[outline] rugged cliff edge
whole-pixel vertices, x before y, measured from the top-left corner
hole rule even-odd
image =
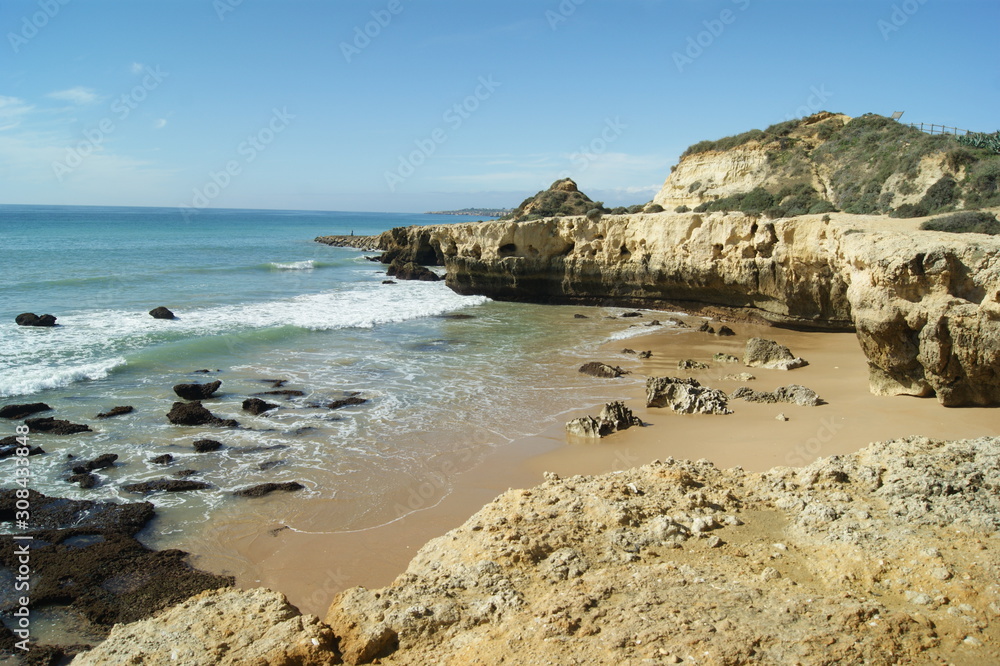
[[[814,215],[770,221],[738,213],[605,215],[601,218],[565,217],[518,223],[493,222],[394,229],[382,235],[383,262],[394,259],[446,266],[448,285],[458,293],[486,295],[495,299],[558,303],[611,303],[653,307],[704,304],[737,308],[778,324],[806,328],[855,330],[870,365],[870,387],[875,394],[935,396],[947,406],[1000,404],[1000,239],[978,234],[951,234],[916,230],[916,223],[876,216]]]
[[[551,474],[536,488],[505,492],[458,528],[423,546],[404,573],[384,589],[351,588],[337,596],[324,622],[299,614],[274,592],[227,590],[202,594],[152,619],[115,628],[109,640],[73,663],[317,665],[335,663],[432,664],[674,664],[996,663],[1000,656],[1000,561],[996,556],[1000,518],[1000,437],[950,442],[913,438],[871,445],[855,454],[820,460],[803,469],[777,468],[761,474],[719,469],[708,462],[666,460],[623,472],[563,479]]]

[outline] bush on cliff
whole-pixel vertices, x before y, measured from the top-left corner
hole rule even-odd
[[[831,204],[820,197],[813,187],[806,184],[785,187],[775,195],[760,187],[745,193],[737,194],[701,204],[696,208],[694,212],[740,211],[749,215],[759,215],[764,214],[773,219],[816,213],[832,212],[835,208]]]
[[[937,218],[923,222],[920,227],[924,230],[941,231],[955,233],[979,233],[993,235],[1000,234],[1000,224],[995,215],[987,212],[977,211],[966,211],[943,217]]]
[[[526,199],[508,216],[502,219],[518,221],[527,221],[549,217],[558,217],[584,215],[595,208],[603,212],[611,212],[603,207],[603,202],[595,202],[577,189],[576,183],[569,179],[564,179],[554,183],[548,190],[540,191],[535,195]]]

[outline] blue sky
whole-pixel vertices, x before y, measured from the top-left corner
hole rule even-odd
[[[3,0],[0,17],[0,203],[128,205],[418,212],[472,206],[511,206],[561,177],[572,176],[586,193],[613,206],[650,200],[686,146],[825,109],[854,115],[906,111],[904,119],[992,132],[1000,127],[999,3],[995,0],[298,0]]]

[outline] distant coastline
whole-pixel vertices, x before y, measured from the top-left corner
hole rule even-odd
[[[514,209],[504,208],[466,208],[461,210],[439,211],[429,211],[424,214],[447,215],[477,216],[490,217],[502,217],[511,213]]]

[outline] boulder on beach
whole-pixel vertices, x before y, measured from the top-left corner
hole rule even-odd
[[[213,487],[209,484],[204,482],[179,479],[162,478],[154,480],[129,484],[122,486],[123,490],[133,493],[147,494],[153,492],[178,492],[207,489]]]
[[[597,418],[587,416],[569,421],[565,427],[568,434],[584,437],[600,438],[633,426],[641,426],[642,422],[621,400],[605,404]]]
[[[646,407],[668,407],[675,412],[687,414],[712,414],[725,415],[733,413],[728,408],[728,398],[724,391],[701,386],[699,382],[692,378],[685,379],[670,377],[649,377],[646,384],[647,392]]]
[[[388,267],[386,271],[386,275],[397,278],[399,280],[434,281],[438,281],[442,279],[441,277],[429,269],[414,262],[408,262],[404,263],[398,260],[394,260]]]
[[[221,419],[215,416],[197,400],[193,402],[175,402],[167,416],[168,420],[175,425],[198,426],[204,425],[226,427],[238,427],[237,421],[230,419]]]
[[[171,454],[167,453],[149,459],[150,463],[161,465],[165,465],[171,463],[174,459]]]
[[[96,418],[101,419],[105,419],[127,414],[134,412],[134,407],[130,406],[116,406],[107,412],[103,412],[96,415]]]
[[[156,319],[172,320],[176,318],[175,314],[167,308],[162,306],[159,306],[150,311],[149,310],[149,315]]]
[[[717,362],[724,363],[739,363],[740,359],[732,354],[722,353],[715,353],[713,356],[713,360]]]
[[[211,398],[221,385],[221,381],[217,380],[212,382],[204,384],[194,383],[184,383],[175,385],[173,388],[174,393],[180,397],[187,400],[201,400]]]
[[[723,325],[716,331],[716,335],[722,337],[735,336],[735,332],[728,326]]]
[[[711,334],[715,334],[715,329],[707,322],[703,322],[699,327],[697,331]]]
[[[760,338],[752,338],[747,341],[744,356],[744,364],[749,367],[761,367],[767,369],[791,370],[809,365],[806,361],[793,355],[790,350],[774,341]]]
[[[233,492],[233,496],[248,497],[261,497],[277,491],[286,492],[291,492],[300,490],[306,487],[299,482],[286,482],[284,483],[265,483],[252,486]]]
[[[709,369],[710,365],[690,359],[679,360],[676,367],[681,370],[700,370]]]
[[[20,420],[39,412],[52,410],[50,406],[44,403],[39,402],[37,403],[17,404],[7,405],[0,408],[0,418],[16,420]]]
[[[242,409],[254,415],[259,415],[271,410],[279,408],[279,405],[267,402],[258,398],[248,398],[242,402]]]
[[[27,419],[23,422],[27,425],[32,433],[43,433],[57,435],[69,435],[84,432],[91,432],[91,428],[83,424],[75,424],[65,420],[57,419],[50,417]]]
[[[746,387],[739,387],[730,397],[734,399],[741,399],[752,402],[772,404],[777,403],[789,403],[804,406],[817,406],[825,403],[813,390],[800,385],[792,385],[779,387],[773,391],[759,391]]]
[[[614,366],[599,362],[588,362],[579,368],[579,372],[596,377],[603,378],[617,378],[629,372],[620,367]]]
[[[33,313],[22,313],[15,318],[16,324],[20,326],[51,327],[56,325],[57,318],[50,314],[46,314],[39,316]]]

